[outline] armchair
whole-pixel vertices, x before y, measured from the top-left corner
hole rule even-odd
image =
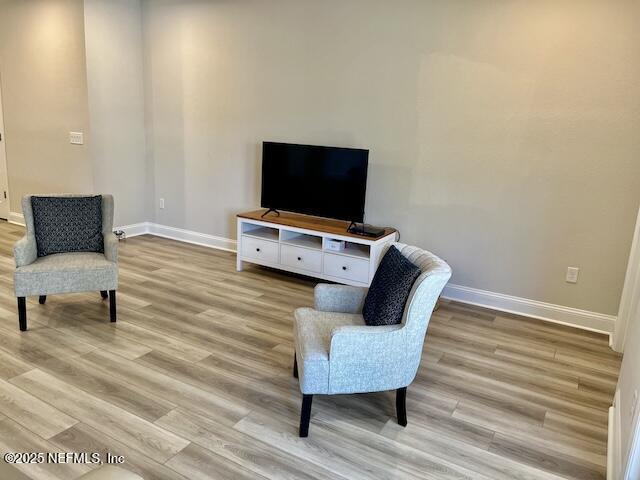
[[[40,305],[46,302],[47,295],[91,291],[100,291],[102,298],[110,300],[110,321],[116,322],[116,292],[118,280],[117,253],[118,241],[112,231],[113,225],[113,197],[109,195],[102,195],[102,232],[104,243],[104,253],[85,252],[59,253],[38,257],[38,252],[31,199],[31,195],[23,196],[22,205],[27,234],[14,245],[14,255],[16,266],[14,277],[14,288],[18,304],[20,331],[27,331],[26,297],[38,295]],[[63,197],[77,197],[83,195],[57,195]]]
[[[345,394],[397,390],[396,403],[398,423],[406,427],[406,392],[416,375],[420,363],[423,345],[429,320],[440,293],[451,276],[451,269],[444,261],[429,252],[395,242],[395,248],[423,271],[415,282],[406,303],[402,322],[398,325],[380,326],[366,326],[361,312],[368,288],[339,285],[320,284],[315,287],[315,308],[299,308],[295,311],[294,330],[294,376],[298,378],[303,398],[300,425],[300,437],[307,437],[313,394]]]

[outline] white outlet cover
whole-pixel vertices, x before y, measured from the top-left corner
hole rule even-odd
[[[70,143],[72,144],[79,145],[83,145],[83,133],[81,132],[70,132],[69,135]]]
[[[577,283],[578,279],[579,271],[580,269],[577,267],[569,267],[567,268],[566,277],[566,282],[571,283]]]

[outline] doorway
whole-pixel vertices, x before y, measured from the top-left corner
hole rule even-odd
[[[8,176],[5,143],[5,135],[2,104],[2,90],[0,84],[0,219],[8,220],[10,213],[9,193],[8,186]]]

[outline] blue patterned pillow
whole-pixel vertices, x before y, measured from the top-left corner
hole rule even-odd
[[[39,257],[57,253],[82,252],[104,252],[104,242],[102,232],[102,195],[82,197],[58,197],[36,196],[31,197],[37,249],[37,253]]]
[[[393,325],[401,323],[407,299],[414,283],[421,273],[421,269],[412,263],[397,250],[395,246],[391,246],[382,259],[374,277],[364,302],[363,315],[365,323],[370,326]]]

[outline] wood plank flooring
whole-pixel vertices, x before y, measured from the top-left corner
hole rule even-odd
[[[292,372],[292,312],[296,307],[312,305],[313,281],[253,266],[237,274],[234,254],[149,236],[135,237],[121,243],[118,323],[109,324],[107,304],[98,293],[52,296],[43,307],[33,298],[28,300],[29,332],[19,333],[13,286],[12,244],[23,234],[22,228],[0,221],[0,451],[99,452],[125,456],[125,466],[148,479],[484,479],[605,479],[607,410],[611,403],[621,358],[609,349],[606,336],[445,301],[431,319],[420,371],[407,396],[408,427],[396,425],[393,393],[324,397],[314,400],[309,438],[299,439],[297,433],[301,396]],[[93,465],[19,465],[20,471],[35,479],[76,479]]]

